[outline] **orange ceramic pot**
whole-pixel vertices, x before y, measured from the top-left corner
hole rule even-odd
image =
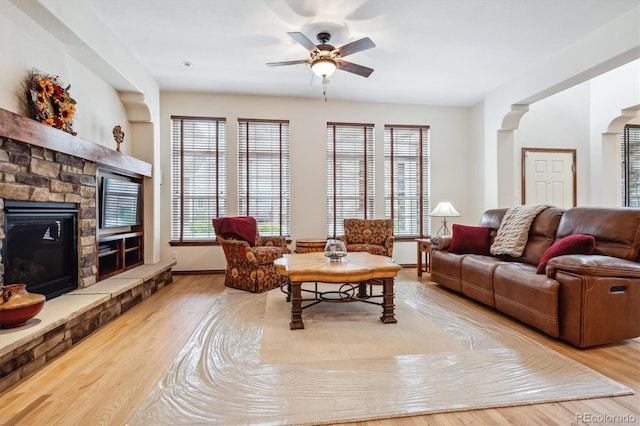
[[[5,328],[17,327],[23,325],[30,319],[36,316],[43,308],[46,299],[45,295],[30,293],[26,290],[26,284],[10,284],[2,287],[2,296],[0,299],[0,327]]]

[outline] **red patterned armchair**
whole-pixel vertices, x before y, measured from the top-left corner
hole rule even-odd
[[[277,273],[273,264],[274,260],[280,257],[285,253],[290,253],[284,237],[260,237],[255,218],[247,216],[238,216],[213,219],[213,226],[216,233],[216,237],[223,249],[227,262],[225,277],[225,286],[258,293],[280,287],[287,278]]]
[[[368,252],[372,254],[381,255],[392,257],[394,239],[393,232],[393,219],[362,219],[348,218],[344,220],[344,236],[338,237],[345,242],[348,252]]]

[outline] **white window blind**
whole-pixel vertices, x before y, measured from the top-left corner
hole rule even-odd
[[[327,226],[328,236],[339,236],[344,233],[343,220],[347,218],[353,218],[374,219],[374,124],[332,123],[327,123],[326,137],[327,147]]]
[[[239,172],[238,176],[239,192],[239,210],[241,214],[256,217],[260,234],[266,236],[290,236],[291,232],[290,193],[290,159],[289,122],[280,120],[262,120],[238,119]]]
[[[632,207],[640,207],[640,126],[634,125],[627,125],[624,129],[622,137],[622,168],[622,196],[623,206]]]
[[[430,223],[428,215],[430,211],[430,184],[430,153],[429,126],[412,126],[386,125],[384,136],[385,194],[385,216],[394,220],[394,236],[399,237],[422,237],[430,234]]]
[[[225,118],[180,117],[173,116],[172,120],[171,149],[171,189],[172,193],[171,216],[171,242],[186,242],[211,241],[215,239],[211,219],[226,215],[227,209],[226,132]]]

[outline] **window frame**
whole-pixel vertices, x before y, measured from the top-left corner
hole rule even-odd
[[[326,221],[328,237],[336,237],[344,233],[343,222],[344,218],[357,218],[370,219],[374,217],[375,211],[375,125],[371,123],[357,123],[327,122],[326,130],[327,174],[327,214]],[[350,213],[344,206],[348,200],[354,200],[353,196],[339,195],[338,188],[344,188],[344,183],[348,182],[349,178],[357,180],[358,186],[353,192],[358,194],[356,203],[362,207],[362,214],[356,213],[352,209]],[[355,142],[362,143],[362,151],[344,149],[349,141],[349,136],[356,137],[358,131],[362,131],[362,139]],[[346,171],[344,177],[338,180],[336,169],[341,161],[348,167],[340,167],[343,171],[349,167],[349,163],[354,163],[357,158],[360,164],[352,170],[350,176]],[[344,131],[344,138],[338,139],[338,130]],[[349,131],[353,131],[353,135],[349,135]],[[356,169],[363,173],[355,173]],[[339,208],[340,203],[343,207]]]
[[[291,237],[291,209],[290,124],[290,120],[238,118],[238,208],[239,214],[255,217],[258,222],[258,229],[261,236],[279,236],[287,238]],[[259,179],[261,190],[268,180],[262,179],[251,172],[252,162],[269,162],[269,168],[264,170],[273,170],[276,166],[278,173],[278,187],[270,190],[271,194],[275,194],[275,202],[266,203],[272,206],[276,205],[278,215],[276,228],[277,232],[273,231],[273,221],[265,224],[259,219],[264,216],[264,212],[255,209],[256,192],[251,186],[258,187],[254,179]],[[276,127],[277,140],[259,141],[258,137],[275,130],[271,127]],[[273,142],[277,149],[268,150]],[[275,158],[275,163],[269,160]],[[270,197],[260,197],[268,200]]]
[[[385,192],[384,197],[386,217],[392,218],[394,223],[394,235],[396,240],[405,240],[423,238],[431,234],[431,224],[429,219],[430,205],[430,172],[431,168],[430,159],[430,125],[409,125],[387,124],[384,127],[384,152],[385,176]],[[417,233],[405,233],[399,230],[400,223],[396,211],[396,169],[400,163],[395,161],[396,153],[395,149],[396,145],[395,131],[417,131],[418,153],[415,157],[402,155],[405,159],[415,158],[417,176],[410,176],[409,181],[417,177],[418,185],[414,194],[416,206]]]
[[[213,245],[217,243],[211,220],[227,214],[227,198],[226,133],[226,118],[218,117],[180,116],[171,116],[171,206],[170,229],[170,245],[174,246],[185,245]],[[187,194],[185,179],[185,168],[197,166],[193,164],[186,164],[186,154],[189,150],[185,146],[187,137],[196,137],[185,133],[185,124],[194,125],[201,122],[212,123],[215,130],[206,136],[212,143],[191,151],[210,152],[214,154],[206,157],[209,166],[214,165],[214,171],[215,181],[213,187],[208,186],[209,191],[199,196],[204,199],[214,199],[213,212],[210,206],[207,210],[210,229],[205,238],[185,238],[185,227],[192,223],[197,228],[196,222],[185,221],[186,198],[193,195]],[[202,159],[202,155],[194,154],[194,158]],[[176,123],[179,123],[179,130],[176,136]],[[195,196],[204,193],[196,192]],[[193,176],[198,172],[194,171]]]
[[[635,125],[629,124],[624,127],[621,137],[621,190],[622,206],[627,207],[640,207],[640,125]],[[631,187],[633,184],[637,189],[631,195]],[[633,195],[634,203],[631,199]]]

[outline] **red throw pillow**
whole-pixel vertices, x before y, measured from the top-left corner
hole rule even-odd
[[[489,253],[491,236],[490,236],[492,228],[481,226],[470,226],[455,224],[452,227],[452,236],[450,245],[448,251],[453,253],[464,254],[475,254],[488,255]]]
[[[546,266],[549,260],[556,256],[572,254],[592,254],[595,248],[595,239],[592,235],[584,234],[572,234],[564,237],[554,243],[543,253],[536,272],[539,274],[545,273]]]

